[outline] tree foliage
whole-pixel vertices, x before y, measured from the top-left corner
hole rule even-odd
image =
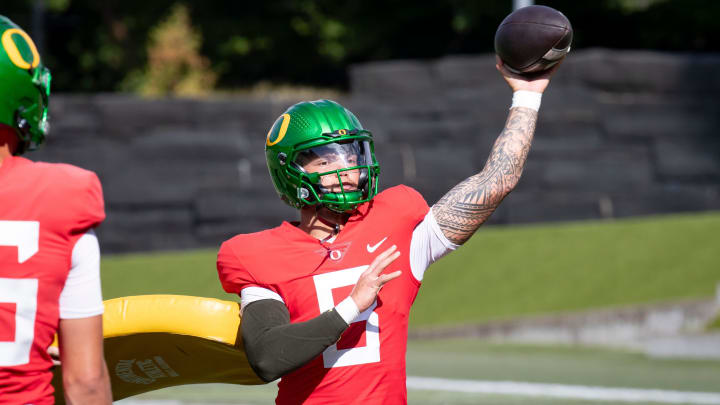
[[[213,89],[217,76],[210,68],[209,60],[199,53],[202,37],[191,25],[188,8],[182,4],[177,4],[171,9],[170,14],[149,32],[150,41],[147,50],[147,65],[144,70],[129,74],[126,83],[127,87],[141,94],[151,96],[177,95],[182,96],[195,96],[207,94]]]
[[[347,67],[351,64],[377,60],[407,58],[435,58],[443,55],[492,52],[494,32],[498,24],[511,10],[512,0],[400,0],[386,1],[284,0],[245,2],[216,2],[204,0],[184,0],[195,33],[187,32],[188,50],[196,46],[196,55],[207,56],[206,72],[216,72],[218,88],[230,89],[251,85],[260,81],[342,87],[347,85]],[[115,91],[136,79],[139,72],[151,72],[155,56],[146,47],[178,0],[3,0],[2,12],[34,34],[31,24],[33,9],[44,3],[44,53],[47,64],[53,69],[55,89],[68,91]],[[713,0],[599,0],[591,2],[568,0],[537,0],[536,4],[544,4],[561,10],[570,18],[575,30],[574,47],[642,48],[675,51],[720,51],[720,2]]]

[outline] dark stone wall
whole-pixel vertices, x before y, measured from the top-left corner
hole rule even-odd
[[[573,52],[553,80],[544,98],[534,144],[521,183],[491,218],[491,223],[520,223],[616,217],[720,209],[720,56],[593,49]],[[151,100],[116,94],[55,95],[52,100],[52,136],[43,149],[28,156],[35,160],[70,162],[97,172],[104,186],[108,217],[99,232],[104,251],[111,252],[214,246],[237,233],[257,231],[298,215],[277,198],[265,166],[263,148],[266,132],[276,117],[297,100],[241,97],[206,100],[163,99]],[[495,137],[502,129],[512,94],[494,67],[493,54],[422,61],[388,61],[355,66],[351,71],[352,91],[338,100],[350,108],[375,135],[383,188],[403,182],[418,189],[431,205],[458,182],[482,169]]]

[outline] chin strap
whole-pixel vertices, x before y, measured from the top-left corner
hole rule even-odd
[[[333,220],[324,216],[322,210],[324,207],[319,203],[316,207],[316,216],[320,222],[328,226],[333,228],[333,235],[337,235],[341,229],[341,224],[336,222]],[[342,215],[343,217],[347,217],[347,214],[343,214],[337,213],[337,215]]]

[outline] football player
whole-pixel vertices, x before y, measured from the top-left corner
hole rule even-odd
[[[300,210],[300,222],[283,222],[279,227],[255,233],[238,235],[222,244],[216,265],[225,291],[241,295],[243,341],[250,365],[267,382],[281,377],[277,404],[403,404],[407,403],[405,367],[408,315],[428,266],[467,241],[518,183],[530,149],[542,96],[556,67],[532,78],[512,74],[498,61],[496,66],[514,93],[505,127],[498,137],[483,170],[455,186],[431,208],[413,188],[399,185],[378,193],[379,166],[374,154],[373,137],[350,111],[333,101],[323,100],[294,104],[272,124],[266,140],[266,160],[274,186],[283,201]]]
[[[103,356],[102,316],[103,310],[99,273],[99,246],[93,230],[105,217],[101,185],[94,173],[70,165],[38,163],[16,156],[40,146],[48,132],[48,104],[51,74],[43,65],[34,43],[24,31],[4,16],[0,16],[0,404],[28,404],[41,405],[54,403],[51,381],[53,364],[47,350],[58,332],[66,401],[70,404],[110,404],[111,399],[108,375]]]

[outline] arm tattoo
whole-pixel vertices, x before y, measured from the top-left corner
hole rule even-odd
[[[489,217],[503,200],[512,190],[518,182],[526,162],[535,129],[538,113],[534,110],[522,107],[511,108],[505,127],[495,142],[485,166],[481,172],[464,180],[442,197],[432,208],[435,218],[446,237],[455,244],[461,244],[467,241],[473,234]]]

